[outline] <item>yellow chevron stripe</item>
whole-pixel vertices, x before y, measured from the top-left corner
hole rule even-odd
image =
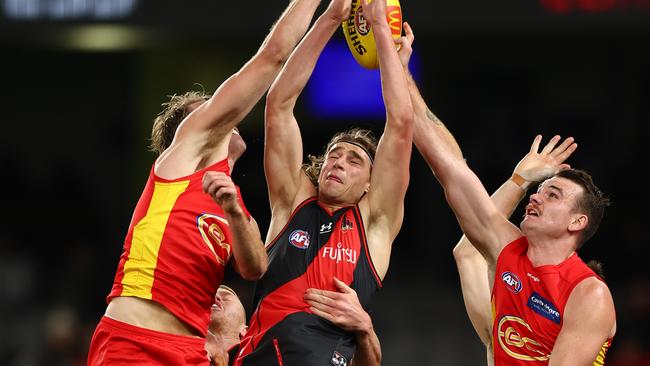
[[[180,182],[166,183],[156,182],[148,211],[144,218],[137,223],[134,229],[129,255],[124,265],[124,276],[122,282],[123,287],[122,296],[134,296],[147,299],[152,297],[151,290],[154,278],[154,271],[157,264],[158,254],[169,216],[178,198],[185,190],[189,184],[189,180]]]

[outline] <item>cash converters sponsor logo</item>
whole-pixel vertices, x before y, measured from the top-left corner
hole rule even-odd
[[[291,245],[300,249],[307,249],[309,246],[310,242],[310,238],[309,233],[303,230],[293,230],[289,236],[289,241]]]
[[[561,316],[554,304],[537,293],[533,291],[527,302],[527,306],[535,312],[559,325],[561,321]]]
[[[501,277],[503,282],[506,284],[506,288],[511,292],[515,294],[519,293],[521,291],[522,287],[522,283],[521,281],[516,274],[512,273],[508,271],[509,272],[506,272],[502,273]]]
[[[208,214],[202,214],[197,217],[197,226],[202,238],[211,251],[214,253],[217,260],[221,265],[225,265],[229,259],[231,254],[231,246],[225,241],[226,239],[225,235],[220,225],[228,226],[228,222],[226,219],[219,216]]]
[[[526,322],[519,317],[506,315],[501,318],[498,324],[498,342],[500,346],[509,356],[518,360],[529,361],[547,361],[550,356],[550,352],[545,349],[545,347],[533,339],[534,333]]]
[[[331,247],[327,247],[323,248],[323,252],[322,257],[331,259],[336,261],[337,264],[342,261],[354,264],[357,262],[358,255],[356,249],[347,248],[343,248],[342,243],[338,243],[336,248]]]

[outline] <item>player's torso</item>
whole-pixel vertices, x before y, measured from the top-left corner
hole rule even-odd
[[[173,180],[161,179],[152,172],[134,212],[113,286],[109,299],[116,296],[134,296],[159,302],[179,318],[205,334],[209,318],[209,308],[223,276],[224,267],[231,254],[230,233],[223,211],[210,197],[202,192],[202,177],[207,170],[230,171],[225,160],[189,176]]]
[[[356,290],[363,307],[367,309],[373,296],[381,286],[369,257],[363,224],[357,205],[331,213],[319,205],[316,199],[312,198],[305,201],[295,210],[285,227],[269,246],[269,267],[264,277],[256,284],[255,299],[256,310],[251,319],[249,331],[241,345],[242,355],[254,353],[243,360],[243,366],[250,362],[268,362],[256,353],[268,355],[266,348],[278,348],[272,354],[283,353],[286,365],[297,362],[307,365],[304,360],[306,353],[315,359],[322,356],[325,362],[336,362],[337,356],[348,360],[354,349],[353,336],[311,313],[308,305],[302,298],[308,287],[336,291],[333,281],[334,276]]]
[[[325,289],[335,291],[333,281],[334,277],[348,284],[357,291],[362,305],[366,308],[380,285],[369,257],[363,224],[357,207],[353,206],[331,213],[319,205],[316,199],[312,198],[305,201],[296,209],[285,227],[275,239],[268,245],[269,261],[269,268],[266,275],[256,285],[256,303],[268,295],[294,282],[299,282],[301,287]],[[295,304],[285,304],[297,310],[304,310],[306,305],[301,301]]]
[[[547,363],[562,325],[564,309],[571,291],[576,283],[592,274],[575,254],[559,265],[533,267],[526,255],[527,243],[521,239],[508,245],[498,259],[492,296],[493,318],[493,345],[496,365],[543,365]]]

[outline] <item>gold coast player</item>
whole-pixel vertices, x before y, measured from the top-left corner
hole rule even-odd
[[[520,229],[510,223],[491,199],[474,173],[469,169],[452,137],[444,126],[425,106],[415,84],[411,81],[409,90],[415,107],[414,142],[445,190],[447,199],[465,233],[487,262],[492,299],[493,322],[491,334],[495,365],[578,365],[601,364],[616,329],[614,304],[607,286],[575,253],[597,230],[608,202],[587,173],[581,170],[569,169],[559,171],[540,185],[538,191],[530,197]],[[519,186],[525,189],[533,182],[526,176],[515,175],[506,184]]]
[[[201,364],[207,361],[203,338],[207,331],[210,306],[222,279],[225,265],[232,258],[234,267],[245,279],[257,279],[265,272],[268,262],[256,223],[247,212],[230,175],[234,163],[246,148],[235,127],[259,100],[277,75],[286,59],[307,30],[319,0],[294,0],[289,5],[256,54],[235,74],[223,83],[210,98],[194,94],[174,98],[153,125],[152,145],[159,154],[152,168],[148,182],[134,212],[112,289],[107,299],[108,307],[93,336],[89,354],[89,365],[116,364]]]
[[[266,108],[265,168],[272,214],[267,240],[269,255],[269,270],[257,284],[255,294],[256,310],[251,319],[250,328],[240,345],[234,365],[347,365],[359,340],[354,338],[358,330],[341,328],[319,317],[330,306],[324,298],[320,306],[302,299],[307,288],[335,291],[335,277],[355,290],[363,307],[367,308],[388,269],[392,243],[400,229],[403,217],[403,202],[409,179],[408,171],[411,152],[413,112],[410,99],[402,97],[407,93],[407,85],[386,18],[386,1],[363,2],[364,14],[373,29],[378,51],[383,93],[387,116],[384,132],[377,147],[367,131],[355,130],[336,135],[326,147],[325,155],[305,172],[302,168],[303,150],[299,127],[293,113],[296,101],[307,82],[326,43],[348,15],[351,7],[350,0],[333,0],[291,56],[269,92]]]
[[[459,273],[463,297],[467,313],[476,332],[486,347],[488,365],[494,365],[492,337],[492,321],[489,278],[494,276],[494,273],[489,273],[486,261],[464,235],[454,248],[453,252]],[[542,136],[537,136],[533,142],[530,150],[517,165],[513,173],[513,177],[519,176],[526,177],[530,181],[539,182],[560,171],[570,167],[563,163],[575,150],[577,146],[570,137],[557,147],[560,137],[556,136],[538,153]],[[505,217],[509,217],[523,198],[528,187],[521,187],[508,179],[492,196],[492,200]]]
[[[611,296],[607,289],[594,272],[586,268],[574,251],[564,252],[568,258],[557,265],[530,266],[530,259],[519,258],[529,265],[522,282],[514,281],[511,275],[505,276],[508,282],[521,285],[519,295],[514,295],[530,301],[523,306],[520,301],[518,309],[508,308],[502,300],[514,296],[495,286],[492,298],[495,302],[490,305],[490,291],[493,287],[497,267],[489,254],[486,261],[464,235],[454,250],[467,312],[476,331],[487,348],[489,366],[495,364],[493,349],[496,354],[496,364],[550,364],[587,364],[602,365],[605,355],[615,331],[614,312]],[[502,185],[492,197],[493,204],[492,213],[502,221],[509,216],[532,183],[552,176],[575,175],[586,177],[582,172],[568,170],[569,166],[563,163],[577,148],[570,137],[557,147],[560,137],[556,136],[537,154],[542,137],[537,135],[529,152],[518,164],[511,179]],[[444,174],[465,176],[468,170],[457,142],[446,128],[427,107],[413,79],[409,77],[409,89],[415,112],[415,143],[430,165],[451,170]],[[588,190],[577,203],[564,206],[574,213],[587,209],[592,220],[590,234],[584,234],[581,241],[586,241],[598,225],[607,201],[598,190]],[[400,58],[407,73],[414,35],[409,25],[405,23],[406,36],[401,38]],[[493,327],[493,312],[489,309],[524,314],[520,317],[515,316],[505,317],[506,327]],[[590,307],[582,302],[585,296],[595,298],[593,319],[583,319],[576,312]],[[531,292],[531,288],[537,290],[537,295],[543,291],[549,291],[549,298],[558,303],[548,302],[540,296],[525,297]],[[598,289],[594,292],[585,294],[580,286],[593,286]],[[575,336],[585,336],[585,344],[575,344]],[[433,153],[442,153],[445,157],[440,162],[436,162]],[[593,213],[585,206],[599,206]],[[594,189],[593,185],[588,178],[585,186]],[[557,296],[557,289],[566,290],[563,295]],[[567,281],[555,281],[554,276],[562,277]],[[571,348],[575,346],[577,354],[571,355]],[[507,261],[500,256],[497,263]],[[540,251],[532,254],[532,258],[538,256]],[[536,332],[535,337],[529,337],[531,332]],[[591,202],[583,207],[585,200]],[[578,321],[587,321],[581,326]],[[456,166],[462,167],[457,173]],[[464,215],[467,208],[462,206]],[[576,231],[569,226],[568,231]],[[555,305],[561,306],[559,312]],[[529,325],[523,324],[525,318]],[[559,318],[561,325],[555,323]],[[530,198],[536,201],[541,198]],[[547,205],[553,207],[554,202]]]

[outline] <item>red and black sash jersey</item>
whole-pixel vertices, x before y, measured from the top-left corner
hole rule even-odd
[[[149,178],[134,212],[124,245],[112,289],[106,301],[118,296],[132,296],[155,301],[202,334],[206,333],[208,327],[210,306],[214,303],[214,296],[223,279],[225,266],[232,254],[232,240],[228,223],[223,210],[211,197],[202,191],[202,178],[206,171],[219,171],[228,174],[230,170],[227,158],[210,166],[185,177],[169,180],[157,176],[152,165]],[[237,188],[240,206],[247,212]]]
[[[505,246],[498,258],[492,296],[493,326],[493,347],[496,366],[505,365],[519,365],[524,366],[547,365],[555,342],[562,326],[565,306],[572,291],[578,283],[589,277],[598,277],[575,253],[558,265],[547,265],[534,267],[527,256],[528,242],[524,236]],[[606,353],[611,343],[611,339],[607,339],[593,365],[603,365]]]
[[[251,319],[249,330],[239,346],[237,357],[231,360],[234,365],[345,365],[351,358],[356,346],[354,336],[310,312],[308,304],[302,298],[308,288],[314,288],[337,291],[333,281],[334,276],[347,284],[356,291],[361,304],[367,311],[374,294],[381,288],[381,282],[371,262],[362,221],[358,206],[350,206],[330,213],[320,205],[315,197],[302,202],[293,213],[286,226],[267,248],[269,255],[269,267],[265,275],[256,285],[254,298],[256,310]]]

